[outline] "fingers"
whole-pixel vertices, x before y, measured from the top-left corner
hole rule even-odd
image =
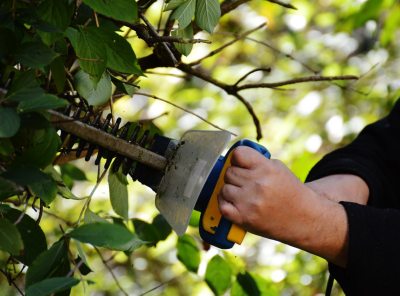
[[[228,167],[225,173],[224,180],[226,184],[229,184],[234,185],[240,187],[245,183],[248,178],[250,173],[248,169],[244,169],[240,167],[232,166]]]
[[[236,203],[242,194],[242,191],[240,187],[230,184],[225,184],[222,188],[219,194],[223,200],[227,201],[231,203]]]
[[[240,168],[250,169],[255,167],[260,164],[260,162],[265,160],[265,157],[259,153],[259,152],[252,148],[244,146],[240,146],[236,148],[232,151],[231,165],[232,164],[233,166],[242,167]]]
[[[229,220],[234,223],[237,224],[241,223],[241,217],[240,213],[233,203],[230,202],[226,200],[220,195],[219,194],[218,199],[219,209],[222,215]]]

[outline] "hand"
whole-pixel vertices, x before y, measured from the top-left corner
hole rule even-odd
[[[315,194],[312,190],[304,185],[298,178],[294,176],[286,166],[278,160],[269,160],[253,149],[248,147],[238,147],[233,151],[231,162],[232,166],[228,168],[225,177],[225,184],[221,191],[219,198],[220,211],[226,218],[252,232],[268,237],[282,240],[282,232],[287,232],[287,226],[294,219],[299,219],[303,215],[304,207],[309,207],[309,205],[304,205],[304,196]]]
[[[336,202],[322,197],[310,187],[305,185],[279,160],[269,160],[253,149],[248,147],[238,147],[233,151],[231,162],[232,166],[228,168],[225,177],[225,183],[219,195],[219,205],[222,215],[234,223],[251,232],[286,243],[318,255],[325,258],[334,263],[344,266],[346,262],[347,230],[347,219],[346,214],[342,206]]]

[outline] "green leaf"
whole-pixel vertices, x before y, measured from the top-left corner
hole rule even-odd
[[[95,246],[103,247],[115,250],[127,251],[125,250],[133,251],[141,246],[145,243],[123,226],[117,224],[105,223],[92,223],[83,225],[75,229],[69,233],[70,237],[82,242],[91,244]]]
[[[64,182],[61,176],[55,169],[52,165],[50,165],[44,169],[44,172],[50,175],[57,185],[57,193],[63,197],[67,199],[71,199],[80,200],[82,199],[74,195]]]
[[[33,70],[20,73],[22,72],[17,73],[15,78],[12,83],[6,98],[9,100],[20,102],[20,101],[29,100],[29,99],[42,96],[44,94],[44,90],[40,88],[38,83],[35,77],[35,74]]]
[[[204,30],[210,33],[212,33],[220,18],[221,14],[219,2],[218,0],[201,0],[196,2],[196,6],[195,19],[197,25]]]
[[[399,27],[400,23],[400,7],[397,5],[391,9],[386,18],[384,23],[383,24],[383,28],[380,34],[380,39],[381,43],[385,46],[389,45],[393,40],[396,40],[396,32]]]
[[[87,28],[81,27],[77,30],[69,26],[65,33],[72,45],[79,60],[79,63],[82,69],[95,79],[95,83],[100,79],[106,67],[106,48],[104,47],[103,40],[98,38],[97,34],[93,34],[91,30]]]
[[[75,180],[79,181],[83,181],[87,180],[85,173],[82,170],[75,166],[69,163],[60,166],[61,176],[64,183],[67,187],[71,189],[73,185]]]
[[[117,91],[127,94],[131,96],[136,92],[139,87],[135,85],[131,84],[125,83],[119,80],[114,77],[112,77],[112,82],[115,86]]]
[[[109,221],[101,217],[93,212],[89,209],[86,209],[84,217],[84,222],[85,224],[96,223],[110,223]]]
[[[68,248],[65,238],[53,244],[49,250],[43,252],[36,258],[28,269],[26,275],[25,286],[28,287],[47,278],[50,278],[55,276],[64,275],[64,268],[67,264],[69,267]]]
[[[89,74],[83,71],[79,71],[74,78],[74,82],[76,89],[80,95],[86,99],[90,105],[97,106],[103,105],[110,99],[112,92],[112,86],[111,79],[108,73],[104,72],[98,83],[94,83]]]
[[[365,22],[371,19],[374,19],[378,17],[383,6],[385,1],[368,0],[363,3],[363,4],[362,8],[351,18],[353,18],[352,22],[353,22],[355,28],[362,26]]]
[[[16,226],[7,219],[3,218],[0,218],[0,250],[2,250],[7,252],[13,255],[19,255],[21,252],[24,246],[22,241],[21,236]]]
[[[116,71],[129,74],[144,75],[139,65],[135,54],[131,46],[126,39],[119,35],[114,32],[108,32],[108,37],[105,41],[105,43],[107,54],[107,67]]]
[[[153,220],[151,224],[139,219],[132,219],[133,225],[134,223],[135,232],[139,237],[141,239],[150,243],[151,246],[155,246],[158,242],[166,239],[172,231],[172,229],[167,222],[161,215],[157,215]]]
[[[179,37],[183,39],[192,39],[193,37],[193,30],[192,26],[187,26],[186,28],[173,31],[171,33],[172,36]],[[177,50],[182,54],[186,56],[188,56],[193,48],[193,44],[191,43],[179,43],[175,42],[174,44]]]
[[[193,272],[197,272],[200,262],[200,252],[198,247],[194,238],[186,234],[184,234],[184,235],[178,238],[177,249],[177,256],[179,260],[183,263],[188,270]]]
[[[64,90],[64,88],[66,80],[66,75],[65,71],[64,66],[65,59],[62,57],[57,57],[50,65],[50,67],[53,80],[57,90],[57,93],[62,93]]]
[[[220,256],[216,254],[209,262],[207,266],[206,272],[205,279],[208,285],[214,293],[216,295],[221,295],[231,286],[232,276],[232,272],[231,268],[227,262]]]
[[[190,218],[189,225],[193,227],[198,227],[199,225],[201,213],[198,211],[194,210],[194,212],[193,210]]]
[[[4,107],[0,106],[0,138],[6,138],[14,136],[16,134],[20,127],[20,118],[14,108]]]
[[[76,285],[80,282],[79,280],[71,277],[55,277],[53,278],[49,278],[34,284],[34,285],[30,286],[26,291],[26,296],[45,296],[50,295],[54,293],[64,291]]]
[[[169,1],[164,9],[164,11],[173,10],[182,4],[186,1],[188,0],[172,0],[170,1]]]
[[[61,141],[55,129],[51,126],[37,129],[33,126],[28,125],[29,120],[25,120],[26,116],[23,120],[23,127],[17,135],[15,141],[15,147],[25,147],[20,151],[18,151],[18,155],[15,161],[16,164],[29,164],[43,168],[49,165],[53,160],[61,144]],[[38,119],[37,116],[32,116],[32,119]],[[46,120],[45,124],[49,124]]]
[[[83,0],[83,2],[89,6],[94,10],[99,13],[117,20],[125,21],[131,23],[135,22],[138,18],[138,14],[137,5],[135,0],[121,0],[117,1],[107,0]]]
[[[50,94],[45,94],[39,97],[32,98],[29,100],[25,100],[19,103],[18,107],[18,111],[22,113],[25,112],[39,111],[49,109],[56,109],[62,107],[68,106],[68,102],[66,100],[58,98],[57,96]]]
[[[233,282],[232,287],[230,292],[232,296],[247,296],[260,295],[277,296],[282,294],[278,290],[276,285],[266,280],[260,276],[256,274],[251,274],[247,272],[244,272],[237,275],[236,281]]]
[[[87,263],[85,259],[83,259],[78,256],[74,261],[76,265],[79,265],[79,271],[82,275],[86,275],[94,271],[92,270],[91,270]]]
[[[52,25],[57,28],[61,31],[64,31],[68,26],[70,22],[74,9],[73,5],[71,5],[72,1],[64,0],[43,0],[40,4],[37,11],[41,19]]]
[[[259,288],[258,288],[256,280],[252,277],[250,273],[246,272],[242,273],[239,273],[236,278],[236,280],[233,285],[232,287],[231,294],[233,296],[254,296],[252,295],[257,296],[261,295]]]
[[[48,175],[36,168],[31,166],[16,166],[3,173],[2,176],[22,186],[27,186],[34,196],[38,197],[45,202],[47,206],[55,199],[57,192],[57,186],[54,180]]]
[[[158,241],[160,236],[156,228],[151,224],[139,219],[133,219],[132,221],[134,225],[135,231],[135,232],[141,240],[148,242],[151,246],[155,246]]]
[[[171,234],[172,230],[171,226],[168,223],[165,219],[161,214],[158,214],[153,220],[152,225],[157,229],[159,236],[159,240],[165,240]]]
[[[41,69],[51,63],[58,55],[52,50],[47,46],[41,42],[34,41],[36,42],[28,42],[21,44],[15,55],[17,60],[24,65],[29,67]]]
[[[24,253],[16,258],[24,264],[30,266],[40,253],[41,253],[47,250],[47,245],[46,238],[41,228],[38,223],[27,214],[15,209],[9,208],[5,210],[4,217],[14,223],[18,220],[19,222],[16,226],[21,236],[24,246],[29,246],[24,248]]]
[[[23,188],[22,188],[15,183],[9,180],[0,177],[0,201],[2,201],[10,197],[20,193],[23,191]]]
[[[67,0],[44,0],[39,6],[37,10],[39,16],[41,20],[51,25],[59,31],[57,32],[48,32],[38,31],[38,33],[41,37],[44,43],[50,45],[63,36],[62,34],[68,26],[71,20],[72,15],[74,10],[74,6]]]
[[[119,172],[115,172],[115,173],[111,170],[109,173],[108,178],[109,192],[111,204],[114,211],[123,218],[128,219],[129,215],[128,213],[129,207],[129,199],[127,187],[128,182],[126,176]]]
[[[183,29],[189,25],[194,17],[196,4],[196,0],[187,0],[174,11],[171,16],[172,19],[176,19],[178,21],[180,30],[181,29]],[[198,0],[201,1],[203,0]]]

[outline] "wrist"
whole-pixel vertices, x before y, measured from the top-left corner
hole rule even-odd
[[[290,219],[285,231],[279,240],[283,242],[299,248],[324,258],[331,262],[340,266],[345,266],[347,259],[347,234],[348,230],[346,213],[342,205],[334,201],[321,197],[318,193],[307,187],[298,198],[295,215]]]

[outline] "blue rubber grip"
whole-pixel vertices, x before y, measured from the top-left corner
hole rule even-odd
[[[201,192],[197,203],[195,209],[201,212],[199,227],[199,231],[200,235],[204,241],[219,248],[224,249],[228,249],[233,247],[234,243],[228,240],[227,237],[233,223],[223,217],[222,217],[220,222],[218,226],[215,230],[215,233],[213,234],[205,230],[202,225],[203,214],[207,208],[208,202],[213,192],[218,179],[227,157],[232,150],[239,146],[245,146],[250,147],[256,150],[269,159],[271,156],[268,150],[263,146],[259,144],[252,141],[246,139],[242,139],[234,144],[228,151],[225,156],[221,156],[216,163],[213,168]]]

